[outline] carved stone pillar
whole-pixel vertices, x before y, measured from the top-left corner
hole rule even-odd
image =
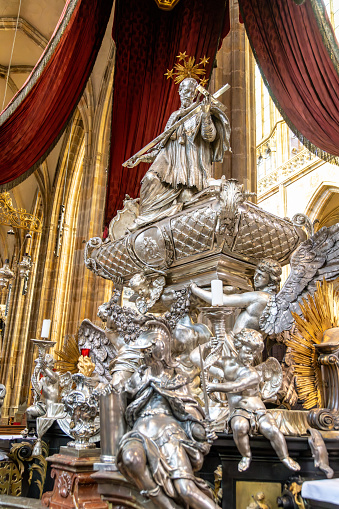
[[[230,0],[231,29],[216,57],[216,68],[214,69],[209,89],[213,93],[226,83],[231,84],[231,89],[218,99],[228,107],[226,113],[231,123],[231,145],[232,153],[226,152],[223,163],[215,163],[215,177],[219,178],[224,174],[228,178],[236,178],[246,191],[256,192],[256,165],[255,150],[256,146],[255,129],[255,100],[254,77],[254,60],[245,31],[244,25],[239,22],[239,9],[237,0]]]

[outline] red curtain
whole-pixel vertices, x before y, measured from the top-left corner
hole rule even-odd
[[[9,189],[28,176],[41,162],[46,153],[52,149],[78,102],[94,64],[110,16],[113,0],[70,0],[66,6],[58,26],[49,44],[25,85],[0,116],[0,190]]]
[[[338,48],[333,32],[326,20],[325,7],[317,0],[308,0],[302,5],[297,5],[291,0],[239,0],[242,17],[245,23],[248,36],[258,64],[271,95],[283,117],[292,130],[307,147],[319,156],[330,161],[331,156],[339,157],[339,86],[338,63],[328,41],[332,40],[332,48]],[[333,163],[339,160],[332,157]]]
[[[153,0],[118,0],[115,18],[113,34],[117,47],[113,102],[110,167],[106,203],[106,225],[121,206],[126,193],[133,197],[138,196],[140,182],[148,166],[143,164],[131,169],[122,167],[122,163],[162,132],[171,113],[179,107],[178,86],[171,80],[166,80],[164,73],[176,63],[176,56],[185,51],[198,60],[205,55],[210,58],[206,75],[210,74],[220,38],[226,35],[229,28],[229,19],[228,0],[181,0],[172,11],[161,11]]]

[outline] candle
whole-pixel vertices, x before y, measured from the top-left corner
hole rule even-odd
[[[46,340],[49,336],[51,324],[51,320],[49,319],[45,319],[44,318],[42,327],[41,336],[42,338],[46,338]]]
[[[223,284],[221,280],[217,279],[211,281],[212,304],[212,306],[222,306],[223,304]]]

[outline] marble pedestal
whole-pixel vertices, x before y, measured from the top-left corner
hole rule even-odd
[[[107,503],[102,500],[98,490],[97,482],[91,476],[93,473],[93,464],[98,460],[100,453],[100,449],[90,449],[79,451],[66,447],[61,447],[60,454],[55,454],[47,459],[51,464],[51,475],[54,479],[54,486],[53,491],[45,493],[42,498],[42,503],[47,507],[54,509],[71,509],[75,507],[78,509],[108,509]]]
[[[129,482],[117,471],[100,470],[92,475],[92,477],[98,484],[98,491],[102,496],[103,500],[112,504],[112,507],[131,509],[151,509],[157,509],[152,500],[148,498],[147,499],[141,495],[138,489]]]

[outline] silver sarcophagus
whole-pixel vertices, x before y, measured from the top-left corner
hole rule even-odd
[[[272,258],[283,264],[287,264],[291,254],[306,237],[302,229],[296,226],[290,221],[276,216],[245,200],[245,196],[236,180],[225,181],[218,189],[214,188],[210,189],[210,195],[205,198],[197,196],[194,202],[187,204],[179,213],[126,234],[116,239],[109,237],[104,241],[97,237],[90,239],[85,248],[85,265],[98,275],[116,282],[127,283],[133,275],[140,272],[166,275],[167,284],[181,284],[192,279],[206,285],[213,277],[219,277],[229,284],[245,289],[250,287],[248,278],[253,275],[256,264],[263,258]]]

